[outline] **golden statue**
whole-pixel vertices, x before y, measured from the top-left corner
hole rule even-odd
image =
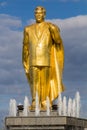
[[[46,110],[46,99],[48,96],[50,101],[50,105],[52,108],[52,103],[54,99],[56,99],[61,92],[64,91],[64,87],[62,83],[62,76],[64,65],[64,50],[59,28],[55,25],[49,22],[45,22],[44,19],[45,19],[46,11],[42,6],[38,6],[35,10],[35,15],[36,23],[33,24],[25,27],[24,31],[23,48],[22,60],[26,75],[30,86],[32,97],[32,102],[31,109],[33,109],[35,108],[35,104],[36,92],[38,93],[40,109]]]

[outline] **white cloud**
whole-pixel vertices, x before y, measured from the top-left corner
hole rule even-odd
[[[15,72],[18,68],[21,68],[18,66],[21,66],[21,57],[22,41],[22,33],[19,29],[22,25],[22,24],[21,20],[20,20],[15,17],[14,17],[7,15],[1,14],[0,17],[0,64],[1,62],[0,67],[2,75],[1,73],[0,78],[0,84],[3,85],[1,84],[5,79],[6,83],[12,82],[11,83],[13,82],[14,84],[15,80],[17,80],[16,76],[15,74],[14,76]],[[16,74],[20,73],[20,69],[19,69]],[[12,74],[13,72],[14,74]]]
[[[87,15],[80,15],[82,16],[78,16],[65,19],[61,20],[62,19],[52,19],[51,21],[56,24],[63,28],[63,29],[67,29],[66,28],[68,29],[71,28],[75,29],[76,28],[81,28],[82,26],[82,28],[87,26]]]
[[[3,26],[7,27],[5,26],[10,27],[20,27],[22,24],[20,20],[16,17],[11,16],[6,14],[0,14],[0,27],[5,27]]]

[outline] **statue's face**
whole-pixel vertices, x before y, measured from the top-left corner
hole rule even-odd
[[[35,18],[37,23],[40,23],[44,21],[45,15],[45,14],[42,9],[38,7],[35,13]]]

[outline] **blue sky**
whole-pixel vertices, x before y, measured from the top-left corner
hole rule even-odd
[[[81,116],[87,118],[87,0],[0,0],[0,113],[8,111],[10,98],[15,98],[17,101],[17,103],[23,103],[25,95],[26,97],[27,95],[31,101],[29,87],[26,79],[22,65],[21,56],[22,51],[22,47],[23,31],[24,27],[34,21],[34,10],[37,5],[40,5],[45,7],[47,12],[46,16],[46,20],[58,25],[61,31],[61,35],[63,40],[65,51],[65,64],[63,77],[63,81],[65,85],[66,89],[67,90],[63,93],[67,98],[68,99],[69,97],[74,98],[76,92],[78,91],[80,92],[81,100]]]

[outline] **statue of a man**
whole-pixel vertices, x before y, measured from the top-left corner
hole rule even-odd
[[[32,97],[32,102],[31,109],[33,109],[35,108],[35,104],[36,92],[38,93],[40,109],[46,110],[46,98],[49,97],[50,102],[50,106],[52,106],[52,101],[58,97],[59,93],[63,91],[64,89],[62,82],[62,73],[64,66],[64,52],[62,40],[60,35],[60,31],[58,27],[55,25],[49,22],[45,22],[44,19],[45,19],[46,11],[42,6],[38,6],[35,10],[35,15],[36,23],[33,24],[25,27],[24,31],[23,50],[22,58],[23,64],[28,81],[30,86]]]

